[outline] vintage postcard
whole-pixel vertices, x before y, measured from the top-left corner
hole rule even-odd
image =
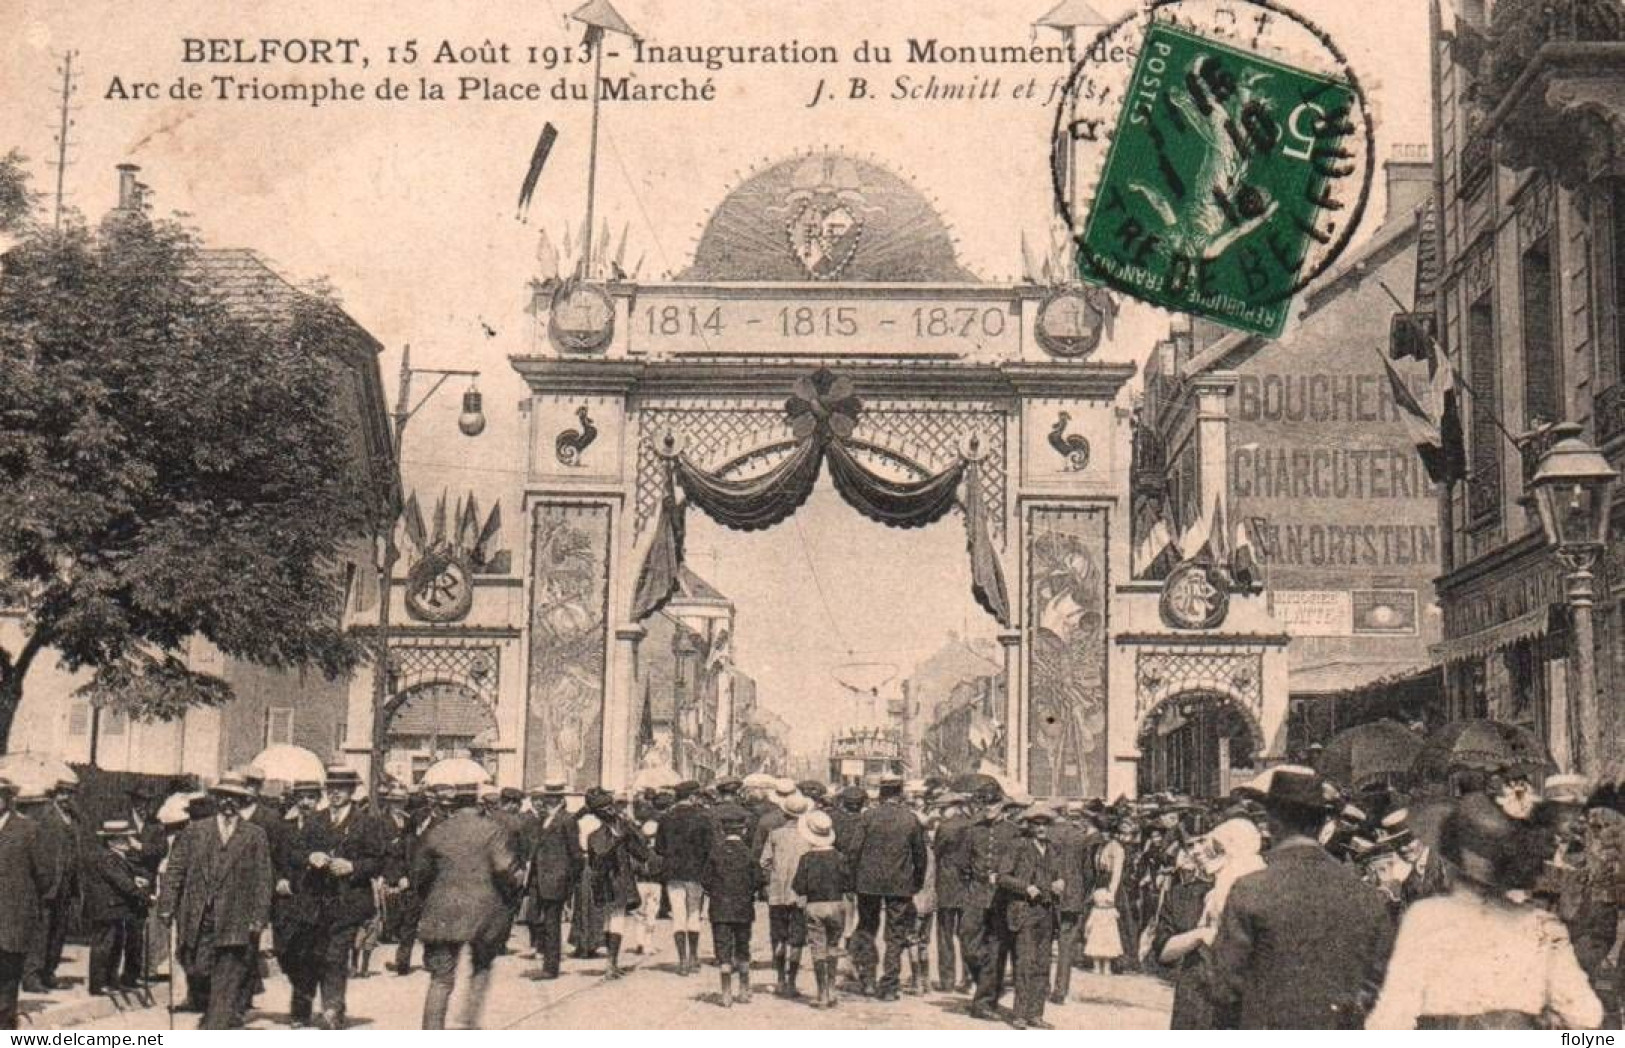
[[[204,1029],[1617,1029],[1625,874],[1625,511],[1614,511],[1625,448],[1625,10],[1623,0],[806,0],[473,0],[235,4],[10,0],[0,18],[0,1028],[160,1031]]]

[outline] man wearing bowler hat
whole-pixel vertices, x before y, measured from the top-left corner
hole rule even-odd
[[[1328,816],[1327,794],[1318,775],[1309,768],[1284,766],[1274,769],[1263,799],[1273,843],[1264,869],[1238,878],[1228,896],[1213,946],[1212,991],[1218,1028],[1261,1029],[1359,1029],[1382,981],[1393,943],[1394,931],[1383,894],[1322,848],[1316,839]]]
[[[254,798],[243,778],[228,773],[209,790],[217,808],[213,816],[192,822],[176,839],[162,883],[158,910],[163,923],[176,922],[179,960],[188,973],[197,973],[199,986],[188,985],[188,994],[205,1007],[201,1029],[227,1029],[242,1026],[243,988],[251,970],[259,934],[269,920],[274,875],[265,831],[240,817],[240,809]]]
[[[0,777],[0,1029],[17,1029],[18,999],[26,953],[42,919],[43,899],[52,879],[39,845],[39,830],[35,823],[13,809],[18,789],[10,780]]]
[[[532,832],[529,878],[527,886],[531,901],[530,916],[532,933],[542,964],[542,979],[559,978],[562,946],[562,915],[564,906],[574,893],[585,862],[577,818],[566,809],[567,784],[562,780],[549,780],[534,798],[540,819]]]

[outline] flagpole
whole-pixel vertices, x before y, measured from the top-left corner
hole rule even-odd
[[[588,176],[586,196],[586,217],[582,235],[581,278],[591,279],[597,154],[598,150],[601,92],[601,68],[605,35],[604,30],[595,26],[588,31],[597,38],[594,43],[594,64]]]

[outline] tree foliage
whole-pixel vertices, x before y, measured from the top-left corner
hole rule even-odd
[[[94,700],[149,717],[175,717],[193,704],[219,704],[232,696],[226,682],[188,669],[183,656],[189,638],[204,637],[227,655],[275,668],[316,668],[333,677],[353,667],[366,648],[342,626],[344,553],[369,533],[385,503],[383,487],[356,467],[354,421],[338,403],[343,354],[356,351],[358,329],[323,295],[289,295],[285,308],[253,312],[231,307],[207,282],[209,269],[194,237],[176,223],[128,215],[94,228],[69,224],[59,231],[33,226],[5,258],[0,300],[0,602],[23,607],[25,639],[11,651],[0,646],[0,750],[22,694],[23,677],[39,653],[53,650],[66,668],[94,671],[86,690]]]
[[[30,195],[24,169],[24,158],[20,152],[14,150],[0,157],[0,234],[21,228],[30,213]]]

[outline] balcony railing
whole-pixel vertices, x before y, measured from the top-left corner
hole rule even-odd
[[[1625,0],[1498,0],[1494,6],[1490,34],[1490,59],[1484,96],[1492,108],[1515,82],[1543,45],[1560,42],[1625,42]]]
[[[1464,198],[1474,195],[1488,179],[1493,167],[1493,139],[1488,135],[1478,132],[1471,132],[1462,144],[1458,161],[1458,196]]]
[[[1519,448],[1522,465],[1522,476],[1524,487],[1527,492],[1541,460],[1557,439],[1555,435],[1557,427],[1550,426],[1524,435],[1519,440]]]
[[[1467,481],[1468,527],[1479,527],[1498,520],[1501,508],[1501,481],[1498,472],[1487,470],[1471,474]]]
[[[1625,381],[1621,381],[1603,390],[1596,396],[1594,404],[1594,422],[1597,444],[1604,445],[1625,434]]]

